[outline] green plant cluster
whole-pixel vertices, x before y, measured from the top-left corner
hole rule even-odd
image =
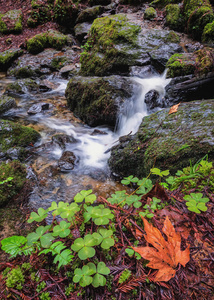
[[[152,181],[147,178],[139,179],[132,175],[123,179],[122,183],[135,189],[130,195],[125,191],[118,191],[111,195],[104,204],[97,203],[96,195],[92,193],[92,190],[81,190],[74,198],[74,202],[70,203],[60,202],[52,202],[51,206],[47,209],[39,208],[37,212],[32,212],[27,223],[38,222],[43,222],[48,216],[52,215],[52,220],[51,224],[38,226],[35,231],[28,234],[27,237],[21,236],[14,236],[6,238],[1,241],[1,246],[2,250],[14,257],[18,255],[27,255],[35,253],[44,257],[49,258],[54,257],[53,264],[57,264],[57,269],[67,265],[70,269],[67,275],[74,282],[65,288],[67,294],[76,289],[73,284],[77,284],[81,287],[92,286],[96,288],[109,285],[110,271],[108,264],[112,259],[113,249],[118,240],[115,225],[115,212],[118,208],[123,215],[127,207],[133,211],[137,224],[141,220],[140,216],[150,219],[154,216],[155,211],[163,209],[166,203],[156,197],[148,198],[146,205],[142,206],[142,196],[150,192],[153,187]],[[157,176],[160,184],[165,188],[172,190],[178,187],[186,192],[184,199],[186,202],[186,206],[190,213],[201,213],[206,212],[209,199],[204,196],[202,192],[196,192],[200,188],[203,182],[209,192],[214,190],[214,170],[212,162],[208,162],[208,157],[206,156],[194,165],[190,161],[190,166],[178,171],[175,176],[170,176],[169,170],[161,170],[157,168],[152,168],[150,172],[153,176]],[[22,267],[18,267],[12,270],[6,268],[2,273],[4,277],[8,288],[13,288],[22,289],[25,279],[24,274],[29,270],[30,266],[22,264]],[[129,280],[132,275],[130,269],[124,269],[118,278],[118,283],[121,284]],[[126,246],[125,253],[129,256],[138,260],[142,257],[131,248],[130,244]],[[45,287],[44,282],[40,282],[37,286],[38,292],[42,292]],[[49,293],[44,291],[41,295],[39,299],[49,299]],[[39,281],[35,273],[31,272],[31,279],[37,282]],[[74,230],[78,227],[80,236],[75,236]],[[189,195],[187,191],[191,189],[194,185],[195,191]],[[133,243],[136,247],[139,240],[134,240]],[[126,225],[120,228],[124,231]],[[107,263],[103,262],[105,256]]]

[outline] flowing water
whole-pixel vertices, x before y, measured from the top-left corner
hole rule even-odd
[[[26,162],[28,165],[28,177],[35,182],[33,191],[30,197],[30,205],[35,208],[49,206],[52,201],[71,201],[77,192],[83,189],[88,189],[92,188],[95,193],[107,197],[121,186],[110,178],[110,173],[108,167],[108,159],[110,155],[109,149],[117,143],[120,136],[136,133],[142,120],[148,113],[144,100],[146,93],[152,90],[157,90],[161,96],[164,96],[164,88],[169,82],[164,75],[152,77],[147,79],[132,78],[141,85],[141,94],[126,102],[118,113],[118,121],[117,126],[114,132],[105,126],[93,128],[88,127],[75,117],[66,107],[66,100],[64,96],[65,89],[68,81],[50,78],[48,79],[57,87],[50,92],[38,94],[30,94],[29,92],[16,98],[18,107],[9,111],[4,117],[10,119],[20,122],[39,131],[42,137],[38,144],[36,144],[31,156]],[[76,161],[74,169],[66,172],[59,169],[59,161],[64,151],[70,151],[75,155]],[[50,104],[49,109],[35,115],[28,115],[27,111],[32,105],[41,101]],[[62,146],[52,142],[52,136],[60,133],[72,137],[73,141]],[[0,80],[1,91],[11,80],[6,78]]]

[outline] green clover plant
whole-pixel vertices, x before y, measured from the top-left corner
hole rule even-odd
[[[91,234],[87,234],[84,238],[79,238],[75,239],[75,240],[71,248],[73,251],[78,252],[78,255],[81,260],[85,260],[85,259],[93,257],[95,254],[95,249],[93,248],[97,243],[96,239]]]
[[[189,195],[184,196],[184,198],[186,201],[186,205],[188,209],[189,210],[196,213],[200,214],[202,210],[203,212],[207,211],[206,203],[210,200],[207,198],[203,198],[203,194],[201,193],[192,193]]]

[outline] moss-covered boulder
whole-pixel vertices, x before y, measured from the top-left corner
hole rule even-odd
[[[18,156],[18,159],[22,159],[25,155],[25,148],[28,147],[33,144],[40,138],[40,134],[38,132],[31,128],[17,124],[13,122],[4,120],[0,120],[0,158],[11,158],[11,156]]]
[[[214,21],[212,22],[207,24],[204,28],[202,36],[202,41],[206,43],[213,44],[214,42]]]
[[[50,21],[52,16],[51,11],[53,7],[53,3],[50,2],[52,1],[45,2],[41,0],[32,0],[31,3],[32,8],[30,16],[27,21],[27,25],[30,27],[35,27],[38,25],[43,23],[43,24],[49,21]]]
[[[122,176],[127,176],[131,174],[139,177],[143,177],[147,176],[154,165],[162,170],[169,169],[173,175],[178,170],[189,165],[189,160],[194,164],[208,153],[210,160],[214,161],[214,100],[206,100],[187,103],[181,103],[176,113],[169,114],[169,108],[150,115],[144,118],[138,131],[134,136],[127,138],[125,142],[120,142],[120,144],[112,148],[111,156],[109,160],[109,164],[112,171]]]
[[[85,76],[100,76],[114,74],[129,74],[130,68],[132,66],[144,66],[152,63],[159,70],[163,71],[166,63],[172,54],[183,50],[179,44],[179,37],[175,33],[166,30],[152,29],[142,29],[137,25],[129,22],[127,16],[121,14],[96,19],[93,23],[89,33],[89,37],[84,46],[84,50],[80,57],[81,67],[81,74]]]
[[[160,7],[162,8],[170,4],[176,4],[181,2],[181,0],[155,0],[151,1],[150,5],[156,7]]]
[[[127,17],[124,15],[114,15],[97,19],[94,21],[90,30],[90,37],[87,43],[87,49],[85,46],[85,51],[81,55],[81,73],[84,75],[97,75],[101,76],[118,68],[122,68],[131,64],[135,61],[139,54],[137,50],[137,40],[138,34],[140,30],[140,26],[129,23]]]
[[[16,107],[16,102],[14,98],[4,95],[0,96],[0,115],[6,112],[10,109],[14,107]]]
[[[14,60],[16,60],[21,54],[22,56],[23,50],[19,49],[10,49],[3,52],[0,52],[0,69],[1,71],[5,71],[10,67]]]
[[[10,10],[4,14],[0,14],[0,32],[5,34],[14,33],[20,33],[22,30],[22,11],[20,10]]]
[[[157,18],[157,13],[155,9],[153,7],[149,7],[148,9],[147,7],[144,13],[144,19],[149,20],[151,20],[155,18],[156,16]]]
[[[57,31],[50,30],[44,33],[38,34],[31,38],[27,40],[27,49],[30,53],[35,54],[36,54],[43,51],[46,48],[54,48],[58,50],[60,50],[67,44],[68,40],[67,36]]]
[[[179,31],[183,31],[185,26],[185,24],[183,16],[181,13],[181,9],[179,5],[177,4],[170,4],[165,7],[166,16],[166,25],[170,27],[171,29]]]
[[[91,126],[94,126],[106,124],[114,127],[116,123],[117,116],[119,108],[124,102],[125,100],[130,98],[136,91],[138,87],[137,83],[132,82],[132,80],[128,78],[117,76],[112,76],[108,77],[75,77],[70,80],[68,84],[66,89],[65,94],[69,108],[80,118],[86,123]]]
[[[81,11],[78,16],[76,22],[76,23],[80,23],[92,21],[98,17],[99,15],[103,13],[104,9],[104,7],[100,5],[98,5],[96,6],[90,7],[86,9]]]
[[[188,29],[187,27],[188,32],[194,39],[201,40],[202,35],[204,28],[207,24],[212,22],[214,20],[214,16],[213,9],[209,6],[204,6],[197,8],[190,16],[188,22]]]
[[[17,161],[13,161],[8,163],[2,162],[0,164],[0,207],[1,207],[7,204],[12,198],[18,194],[24,185],[26,181],[26,169],[24,165]]]
[[[166,68],[168,69],[167,74],[167,76],[173,78],[173,77],[189,75],[189,74],[193,74],[197,75],[206,74],[214,71],[214,50],[213,48],[205,47],[205,48],[198,50],[193,53],[189,53],[177,54],[172,55],[168,62],[167,61]]]

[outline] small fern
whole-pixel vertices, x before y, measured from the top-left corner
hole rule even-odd
[[[130,270],[126,269],[122,272],[122,273],[119,278],[118,283],[121,284],[125,282],[130,278],[131,274],[132,274]]]
[[[67,247],[60,241],[58,241],[54,243],[49,247],[51,248],[45,249],[39,253],[39,255],[44,253],[45,254],[50,253],[54,256],[55,256],[54,261],[55,265],[58,261],[58,268],[60,268],[62,266],[67,265],[72,261],[73,257],[72,253],[71,255],[71,250],[67,249],[64,249]]]

